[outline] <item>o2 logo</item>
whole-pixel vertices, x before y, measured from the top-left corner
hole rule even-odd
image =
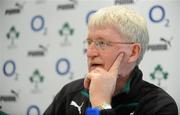
[[[93,11],[88,12],[86,16],[86,24],[88,24],[89,18],[92,14],[96,12],[96,10],[91,10]]]
[[[31,21],[31,28],[34,32],[38,32],[43,31],[45,35],[46,33],[47,35],[47,28],[45,26],[45,21],[44,17],[40,15],[37,15],[33,17]]]
[[[70,74],[69,78],[72,79],[73,77],[73,72],[69,71],[71,70],[71,65],[69,60],[65,58],[61,58],[56,62],[56,66],[55,69],[56,67],[56,72],[61,76],[67,75]]]
[[[31,105],[27,110],[27,115],[41,115],[39,107],[35,105]]]
[[[14,61],[12,60],[8,60],[4,63],[3,68],[3,72],[5,76],[10,77],[11,77],[16,74],[16,65]]]
[[[166,13],[164,7],[159,5],[154,5],[156,6],[151,7],[149,13],[149,17],[151,21],[155,23],[159,23],[163,21],[165,21],[165,26],[168,27],[169,25],[169,19],[165,19]]]

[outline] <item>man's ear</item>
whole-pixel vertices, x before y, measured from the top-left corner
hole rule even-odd
[[[135,43],[131,45],[131,54],[129,56],[128,63],[131,63],[137,61],[138,57],[139,58],[141,51],[141,45],[139,43]]]

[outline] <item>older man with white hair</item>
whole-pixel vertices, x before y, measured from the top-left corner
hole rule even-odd
[[[64,86],[60,92],[56,96],[54,100],[45,112],[44,115],[84,115],[88,107],[97,108],[100,110],[101,115],[178,115],[177,105],[176,104],[172,97],[169,96],[165,91],[158,87],[143,80],[142,77],[143,75],[141,71],[138,66],[142,59],[147,47],[149,40],[146,22],[144,18],[140,15],[134,11],[124,7],[125,6],[110,6],[99,10],[91,16],[88,25],[88,33],[86,41],[87,47],[88,68],[88,72],[85,78],[74,81]]]

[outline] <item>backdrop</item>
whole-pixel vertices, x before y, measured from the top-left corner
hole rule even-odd
[[[107,0],[56,0],[52,1],[44,0],[0,0],[0,111],[13,115],[41,115],[52,101],[54,97],[66,83],[76,79],[84,77],[87,71],[86,54],[86,50],[84,44],[87,34],[87,23],[90,16],[99,8],[116,4],[117,5],[125,5],[137,11],[147,19],[150,38],[150,43],[144,58],[140,66],[144,73],[143,79],[163,88],[165,90],[175,99],[180,109],[180,93],[179,89],[180,75],[179,69],[180,67],[180,57],[179,53],[180,45],[179,46],[180,40],[179,38],[180,34],[180,17],[178,12],[180,11],[180,0]],[[1,115],[5,113],[0,112]]]

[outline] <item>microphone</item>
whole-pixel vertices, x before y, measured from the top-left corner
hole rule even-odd
[[[94,108],[90,107],[86,110],[86,115],[100,115],[100,110],[98,108]]]

